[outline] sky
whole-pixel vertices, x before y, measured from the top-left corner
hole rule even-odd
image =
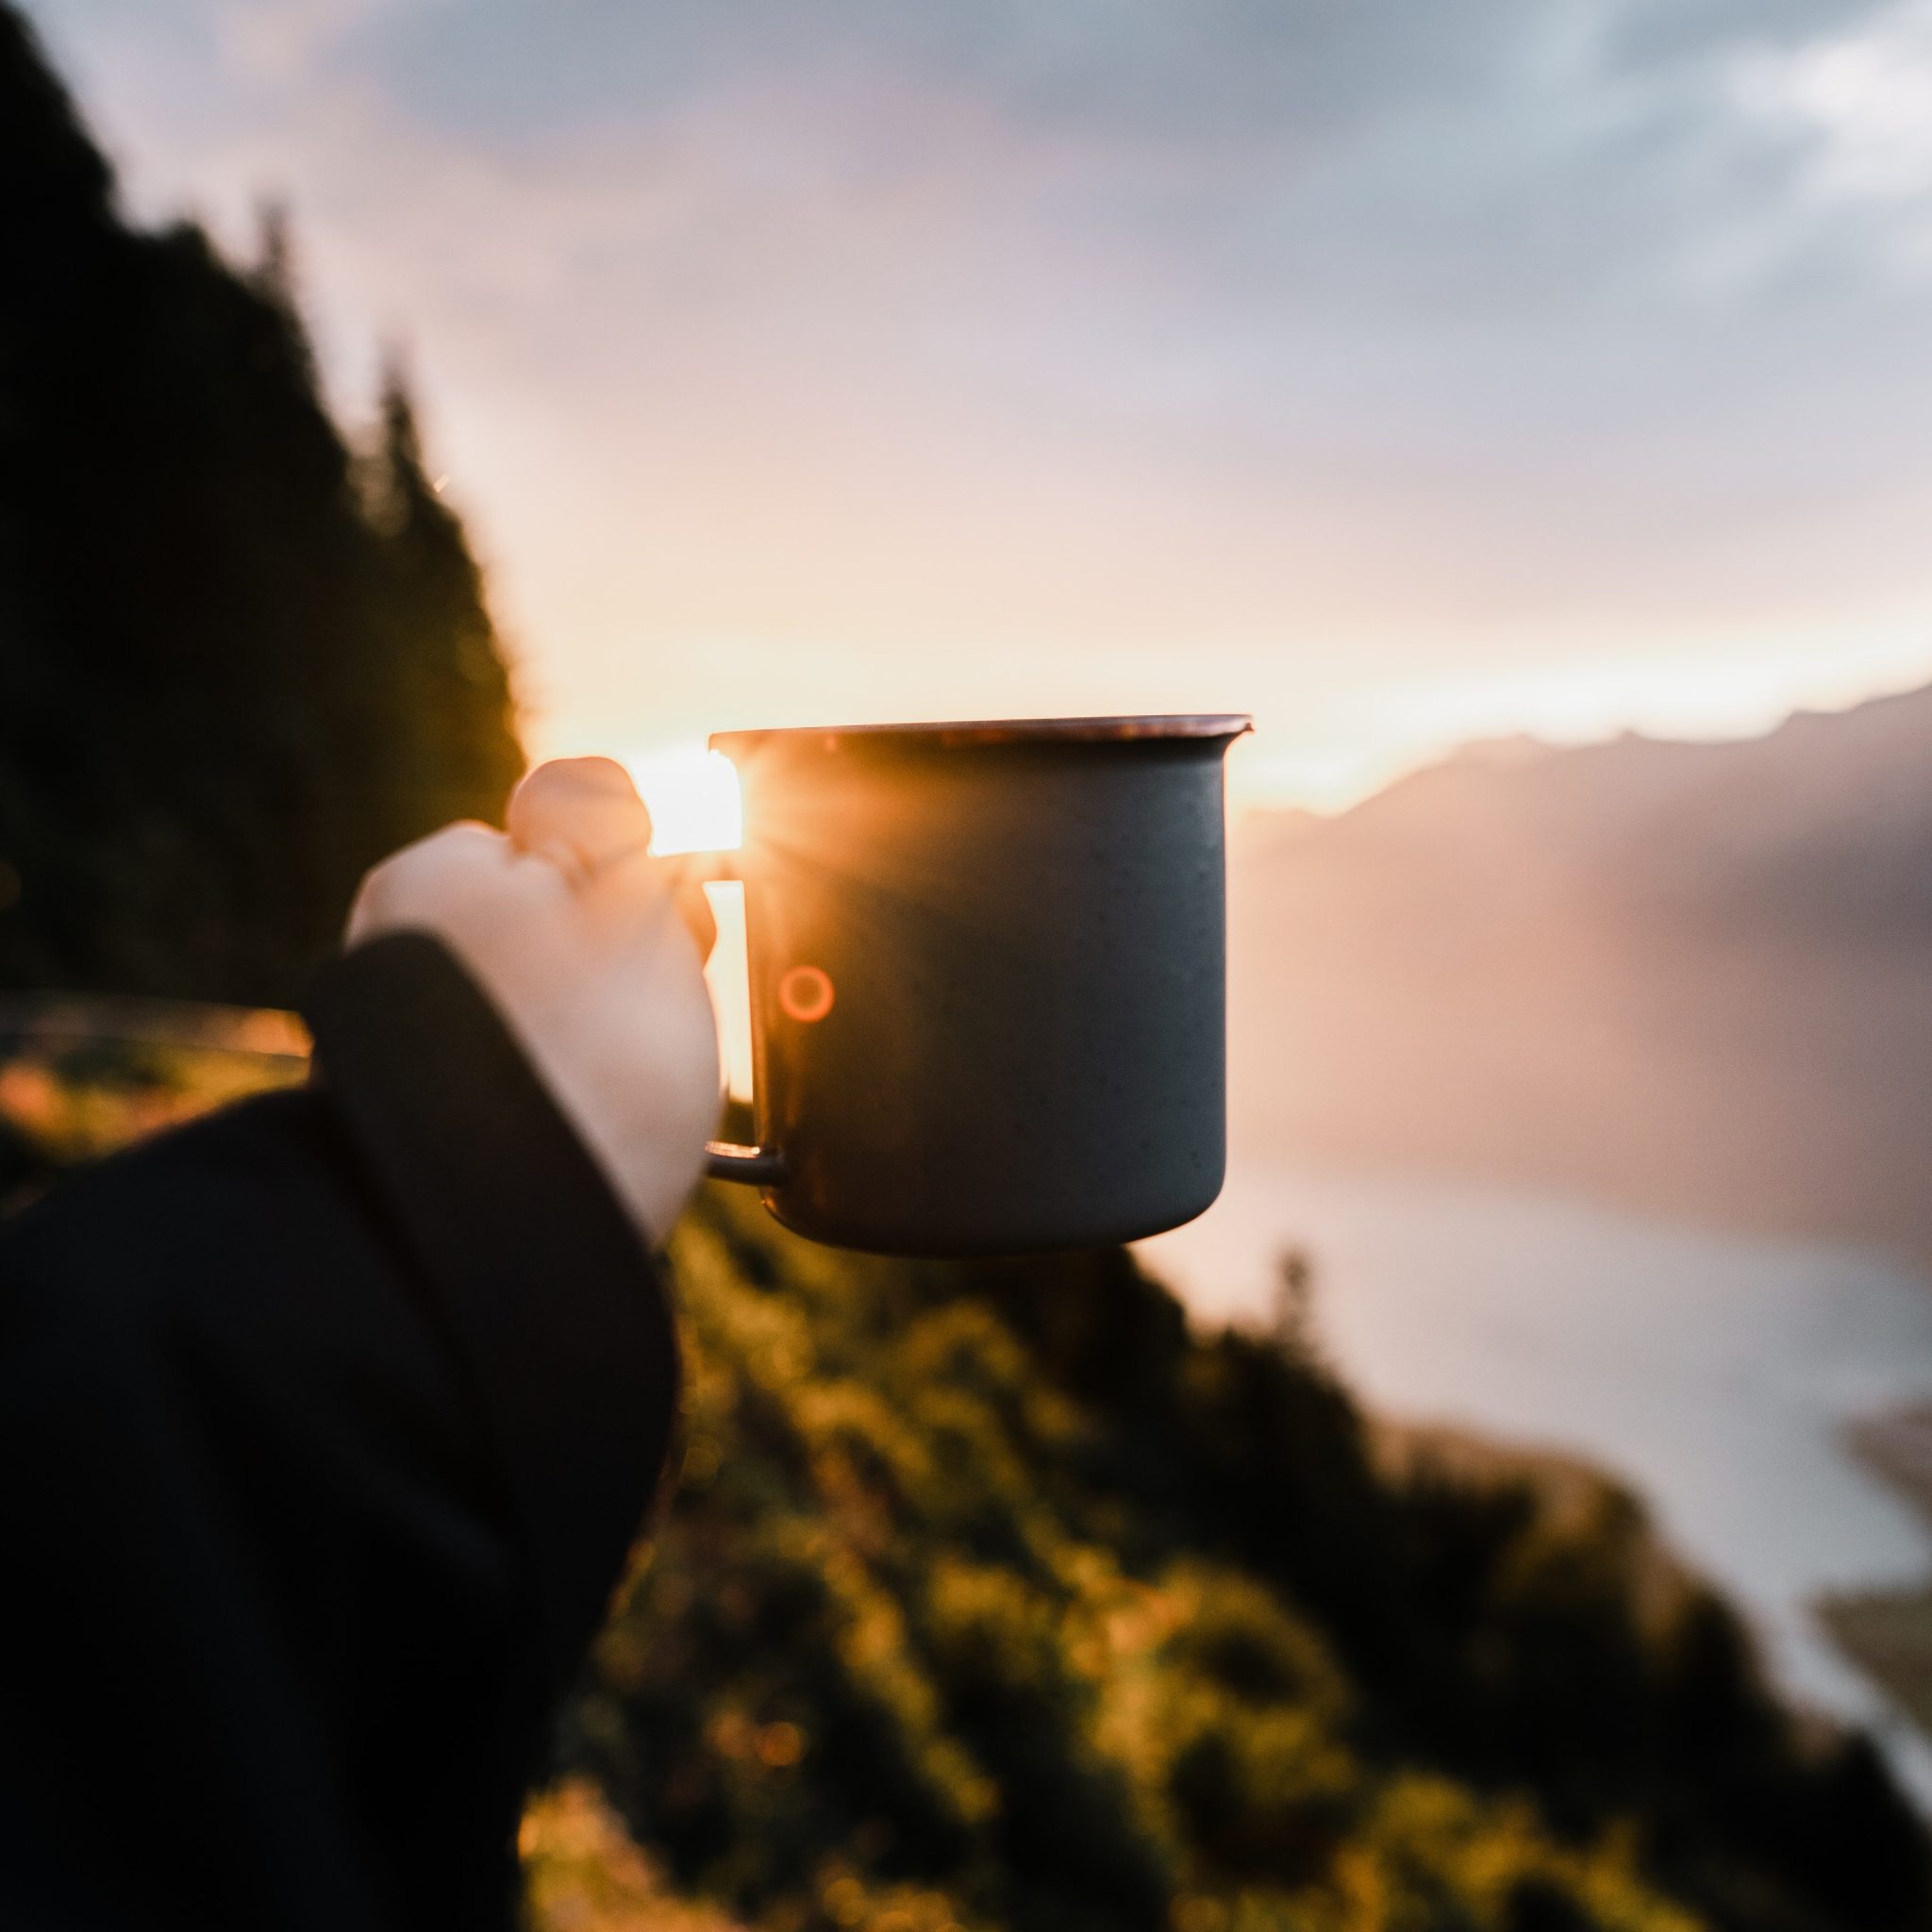
[[[730,726],[930,717],[1238,709],[1258,720],[1231,772],[1238,796],[1331,807],[1471,737],[1739,734],[1932,675],[1932,0],[28,0],[143,219],[192,214],[245,257],[265,198],[291,209],[306,302],[339,411],[365,420],[384,352],[407,357],[438,466],[490,569],[538,750],[649,752]]]

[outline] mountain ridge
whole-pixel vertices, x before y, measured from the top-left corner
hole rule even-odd
[[[1639,738],[1498,758],[1480,747],[1416,772],[1333,819],[1251,822],[1237,833],[1231,873],[1231,1090],[1234,1142],[1244,1151],[1429,1168],[1591,1191],[1631,1205],[1753,1227],[1872,1242],[1932,1262],[1932,1223],[1915,1150],[1932,1132],[1932,1031],[1925,994],[1932,921],[1932,687],[1876,698],[1840,713],[1798,712],[1759,738],[1705,743]]]

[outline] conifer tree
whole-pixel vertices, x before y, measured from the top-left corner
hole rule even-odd
[[[366,466],[365,504],[379,539],[396,683],[392,713],[407,738],[397,763],[409,808],[424,811],[431,825],[474,812],[474,799],[500,782],[501,735],[481,730],[452,737],[443,722],[453,717],[500,718],[504,735],[511,729],[512,697],[484,594],[482,576],[461,525],[427,472],[414,404],[400,365],[392,360],[384,383],[379,441]]]
[[[261,265],[238,273],[192,224],[142,233],[119,216],[109,172],[18,12],[0,3],[0,985],[95,988],[287,1003],[334,938],[359,873],[380,855],[451,816],[495,817],[521,762],[502,658],[461,528],[427,486],[408,409],[392,396],[374,491],[323,403],[296,298],[286,225],[272,219]]]

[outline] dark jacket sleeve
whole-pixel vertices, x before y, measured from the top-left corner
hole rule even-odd
[[[517,1813],[556,1700],[582,1657],[664,1461],[676,1395],[674,1332],[653,1263],[601,1175],[475,983],[428,938],[398,935],[354,950],[325,974],[311,1005],[318,1074],[308,1089],[239,1105],[78,1175],[0,1233],[0,1920],[8,1927],[394,1927],[508,1924]]]

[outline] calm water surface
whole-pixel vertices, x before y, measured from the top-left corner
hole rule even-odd
[[[1143,1257],[1205,1320],[1265,1317],[1272,1305],[1276,1257],[1287,1244],[1303,1246],[1316,1265],[1316,1327],[1343,1374],[1373,1406],[1406,1419],[1439,1421],[1587,1455],[1640,1488],[1668,1540],[1750,1611],[1777,1677],[1806,1700],[1874,1725],[1923,1801],[1932,1801],[1932,1751],[1831,1646],[1807,1607],[1818,1593],[1923,1579],[1932,1572],[1932,1540],[1917,1515],[1847,1455],[1837,1432],[1846,1418],[1932,1394],[1932,1284],[1882,1258],[1854,1250],[1732,1237],[1514,1189],[1250,1162],[1236,1164],[1218,1206],[1194,1224],[1141,1245]]]

